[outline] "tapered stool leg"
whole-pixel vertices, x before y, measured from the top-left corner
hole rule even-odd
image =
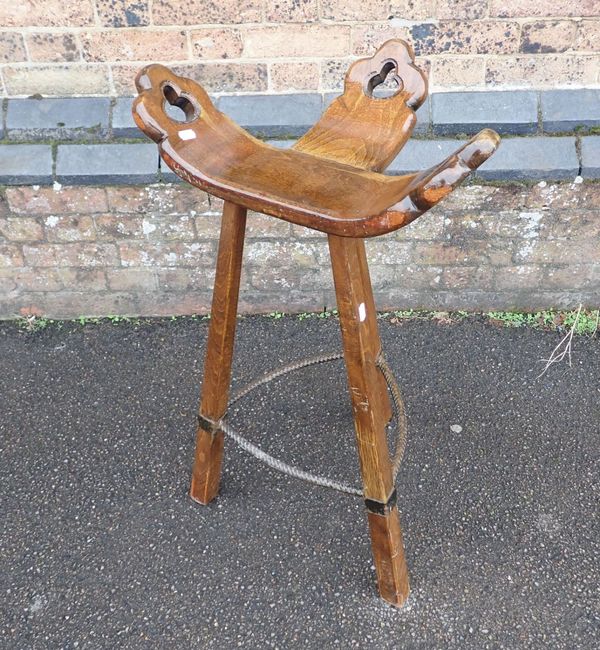
[[[355,424],[357,442],[373,552],[380,594],[384,599],[397,606],[401,606],[409,595],[409,585],[398,511],[395,502],[395,492],[385,430],[389,411],[389,399],[376,363],[381,347],[372,292],[363,240],[329,235],[329,243],[345,357]]]
[[[199,411],[201,418],[216,422],[224,415],[228,401],[242,260],[246,220],[246,209],[230,202],[224,204],[213,294],[211,316],[207,344],[201,402]],[[199,424],[198,429],[194,464],[192,474],[190,494],[193,499],[203,504],[209,503],[218,493],[223,451],[224,435],[222,431],[211,431]]]

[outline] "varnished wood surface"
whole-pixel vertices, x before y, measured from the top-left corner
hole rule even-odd
[[[384,504],[388,502],[394,490],[392,471],[386,437],[386,425],[389,412],[389,399],[376,363],[381,346],[365,251],[364,241],[329,235],[329,243],[350,395],[353,411],[357,444],[365,498]],[[371,543],[381,597],[399,607],[408,596],[409,588],[398,511],[394,505],[386,514],[375,514],[370,512],[368,516],[371,536]]]
[[[344,93],[330,104],[319,120],[295,145],[293,149],[367,170],[381,171],[388,166],[410,136],[417,120],[415,112],[427,97],[427,80],[422,71],[415,66],[413,51],[404,41],[392,40],[382,45],[373,57],[357,61],[349,68],[345,80]],[[398,91],[393,96],[382,98],[373,97],[373,84],[384,80],[387,72],[398,85]]]
[[[498,135],[486,128],[438,166],[420,173],[394,177],[375,172],[389,163],[410,135],[415,122],[414,108],[426,97],[426,83],[422,74],[413,64],[410,48],[403,41],[389,41],[372,58],[358,61],[349,69],[344,94],[330,106],[316,125],[290,150],[277,149],[256,139],[216,109],[203,89],[195,81],[177,76],[164,66],[152,65],[143,69],[135,80],[140,94],[134,103],[133,112],[137,125],[158,144],[163,159],[183,179],[215,195],[251,209],[331,234],[353,237],[369,237],[392,231],[409,223],[442,198],[494,152],[499,142]],[[404,83],[402,90],[392,97],[381,99],[368,96],[370,82],[386,64],[396,64],[395,73]],[[175,122],[165,112],[166,101],[186,109],[188,122]]]
[[[236,322],[246,220],[246,209],[226,201],[223,211],[216,272],[204,370],[200,414],[213,421],[217,421],[224,415],[228,401]],[[193,499],[204,504],[212,500],[218,492],[223,450],[223,432],[209,432],[198,426],[196,449],[190,492]]]

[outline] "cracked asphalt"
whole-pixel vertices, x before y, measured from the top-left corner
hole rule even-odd
[[[451,325],[424,320],[380,324],[387,357],[403,388],[409,422],[409,442],[397,486],[412,588],[406,608],[396,611],[377,598],[365,517],[360,499],[315,487],[274,472],[228,442],[220,497],[207,508],[193,503],[187,495],[207,323],[192,318],[131,323],[66,324],[28,333],[9,323],[0,324],[0,647],[5,648],[399,648],[508,648],[597,649],[600,645],[600,542],[598,478],[600,430],[600,341],[578,336],[574,341],[572,367],[563,364],[536,378],[560,335],[528,329],[505,329],[471,319]],[[301,370],[264,387],[239,404],[230,421],[268,451],[306,469],[355,483],[359,476],[343,365],[335,363]],[[239,320],[233,384],[241,385],[265,371],[303,356],[340,349],[337,320],[248,317]]]

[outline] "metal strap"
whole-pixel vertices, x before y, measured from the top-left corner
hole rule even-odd
[[[246,451],[262,462],[276,470],[288,475],[320,486],[327,487],[346,493],[363,497],[363,490],[328,478],[316,475],[286,463],[270,455],[242,436],[226,422],[226,414],[217,422],[199,414],[199,424],[205,430],[213,433],[220,430]],[[398,385],[381,351],[376,359],[376,365],[382,373],[391,395],[393,408],[397,431],[397,439],[392,464],[393,480],[395,483],[403,457],[406,446],[407,432],[407,423],[403,399]],[[242,399],[255,389],[281,376],[299,369],[310,366],[342,359],[343,354],[329,354],[300,360],[265,374],[234,394],[228,406],[230,406]],[[384,508],[387,504],[381,504]],[[373,504],[372,500],[367,500]]]

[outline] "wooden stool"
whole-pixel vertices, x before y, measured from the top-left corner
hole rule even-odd
[[[326,110],[319,121],[290,149],[278,149],[258,140],[218,111],[200,85],[190,79],[179,77],[162,65],[150,65],[141,70],[135,81],[139,92],[133,106],[134,119],[141,130],[158,144],[162,159],[185,181],[225,200],[224,204],[209,332],[191,493],[192,499],[207,505],[218,493],[224,438],[221,422],[227,408],[247,208],[327,233],[333,272],[367,511],[380,596],[399,607],[408,597],[409,587],[391,465],[386,440],[386,428],[392,412],[380,363],[381,345],[363,238],[389,233],[410,223],[444,197],[494,152],[500,142],[497,134],[486,128],[440,164],[426,171],[395,177],[381,174],[407,141],[416,122],[415,111],[427,97],[427,78],[414,64],[412,49],[401,40],[387,41],[373,57],[356,61],[346,74],[344,92]],[[373,90],[390,76],[398,89],[391,97],[374,97]],[[176,121],[166,113],[167,102],[185,112],[185,121]]]

